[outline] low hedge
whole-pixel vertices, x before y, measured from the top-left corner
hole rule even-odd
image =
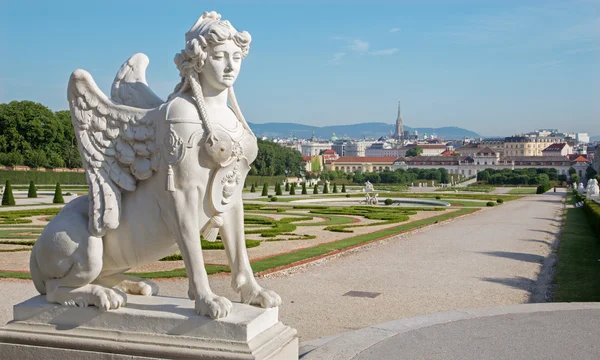
[[[599,205],[593,201],[589,200],[584,200],[584,204],[583,208],[589,223],[595,233],[597,238],[600,240],[600,205]]]
[[[55,184],[59,182],[62,184],[78,184],[85,185],[87,184],[86,173],[65,172],[39,171],[24,171],[4,170],[0,170],[0,183],[4,183],[6,180],[10,179],[13,184],[29,184],[31,180],[36,184],[40,185],[43,184]]]
[[[550,190],[551,186],[548,184],[544,185],[539,185],[536,190],[536,194],[543,194],[549,190]]]
[[[495,203],[490,201],[491,202],[487,202],[486,205],[487,207],[491,207],[495,206]]]

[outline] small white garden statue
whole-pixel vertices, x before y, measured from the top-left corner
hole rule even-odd
[[[89,185],[89,195],[80,197],[68,203],[43,231],[32,250],[30,264],[31,275],[36,288],[49,302],[72,306],[95,306],[104,310],[120,308],[126,301],[126,294],[155,295],[159,288],[152,282],[124,274],[128,269],[153,262],[180,249],[189,278],[189,298],[195,301],[195,312],[215,318],[227,317],[233,307],[229,299],[213,293],[209,285],[199,238],[201,231],[205,239],[213,242],[220,231],[230,265],[233,289],[241,294],[242,302],[267,307],[279,306],[282,300],[276,293],[262,288],[254,278],[245,246],[242,189],[246,175],[257,155],[257,140],[240,111],[233,89],[242,62],[248,53],[251,37],[246,31],[239,32],[216,12],[203,14],[185,35],[185,48],[174,57],[182,80],[165,102],[154,94],[144,79],[148,58],[143,54],[135,54],[122,66],[113,83],[110,99],[99,89],[89,73],[83,70],[73,71],[68,86],[68,98],[73,124]]]
[[[586,195],[588,199],[598,198],[600,195],[600,191],[598,183],[599,182],[595,179],[590,179],[588,182],[587,191],[587,195]]]
[[[579,194],[583,194],[587,191],[586,190],[584,186],[583,182],[580,182],[578,186],[577,190]]]

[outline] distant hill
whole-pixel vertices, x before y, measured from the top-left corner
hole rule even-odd
[[[338,125],[319,127],[293,123],[281,123],[249,124],[255,134],[260,137],[276,138],[286,138],[294,135],[300,139],[307,139],[312,136],[313,130],[317,138],[326,139],[331,137],[334,132],[338,138],[348,137],[356,139],[365,138],[376,138],[389,135],[394,128],[394,124],[389,124],[377,122],[346,125]],[[416,129],[421,137],[425,132],[429,135],[434,134],[446,140],[469,138],[478,138],[482,136],[472,131],[457,127],[427,128],[415,128],[404,126],[404,130],[413,133]]]
[[[600,141],[600,135],[596,135],[598,136],[591,136],[590,138],[590,142],[593,142]]]

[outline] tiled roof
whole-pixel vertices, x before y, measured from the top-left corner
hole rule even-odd
[[[581,155],[572,161],[576,162],[588,162],[588,159],[583,156],[582,157]]]
[[[490,154],[496,154],[496,152],[495,152],[491,149],[488,147],[486,147],[482,149],[477,152],[477,153]]]
[[[555,152],[559,152],[563,150],[563,148],[567,145],[564,143],[555,143],[545,148],[543,151]]]

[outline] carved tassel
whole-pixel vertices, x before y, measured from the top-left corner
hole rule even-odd
[[[216,241],[217,236],[220,228],[223,224],[223,219],[220,213],[211,218],[204,228],[202,232],[203,239],[207,241],[212,242]]]
[[[174,181],[174,172],[171,165],[169,163],[168,167],[167,176],[167,183],[166,190],[172,192],[176,191],[175,190]]]

